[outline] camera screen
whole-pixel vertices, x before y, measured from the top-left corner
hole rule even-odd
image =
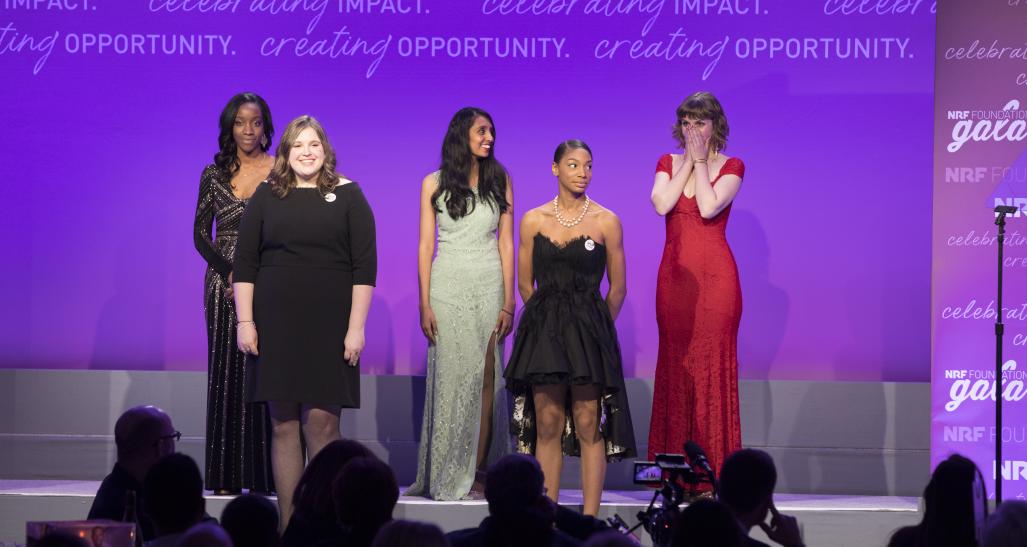
[[[656,486],[662,484],[662,480],[663,470],[654,462],[647,461],[643,462],[634,462],[634,484]]]

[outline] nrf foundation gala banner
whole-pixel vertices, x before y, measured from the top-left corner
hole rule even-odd
[[[935,106],[932,316],[933,359],[932,466],[955,452],[973,458],[986,477],[989,496],[994,496],[994,477],[1001,472],[1004,500],[1027,497],[1027,327],[1027,93],[1027,3],[1020,0],[948,1],[939,6],[937,24]],[[998,245],[994,209],[997,205],[1013,205],[1019,210],[1007,219],[1003,272],[1005,287],[1001,310],[997,303]],[[995,466],[995,392],[1003,397],[1002,461]],[[1005,326],[1002,378],[996,382],[995,321],[1001,313]]]

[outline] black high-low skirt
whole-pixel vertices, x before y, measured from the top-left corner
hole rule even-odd
[[[599,291],[599,284],[605,271],[606,255],[604,246],[584,235],[559,246],[541,234],[537,234],[534,241],[533,270],[538,289],[525,305],[517,328],[511,357],[504,374],[509,388],[514,396],[513,428],[519,452],[534,453],[536,434],[531,386],[547,384],[578,385],[598,385],[600,389],[599,426],[605,442],[608,459],[630,458],[637,454],[624,380],[620,350],[615,327],[608,308]],[[571,412],[571,399],[568,395],[562,451],[568,455],[580,455]]]

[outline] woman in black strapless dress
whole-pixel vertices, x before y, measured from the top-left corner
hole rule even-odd
[[[595,515],[599,507],[607,460],[634,457],[636,453],[614,321],[626,295],[624,259],[621,224],[614,213],[591,201],[585,193],[591,179],[591,151],[584,142],[573,140],[560,144],[554,157],[553,172],[559,183],[559,193],[553,201],[527,212],[522,220],[518,266],[519,290],[525,305],[517,330],[511,358],[504,375],[515,398],[514,423],[519,451],[534,454],[543,468],[547,493],[555,502],[558,497],[563,454],[581,456],[584,514]],[[604,301],[599,290],[604,270],[609,278],[609,291]]]

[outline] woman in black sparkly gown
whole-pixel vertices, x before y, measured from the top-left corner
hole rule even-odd
[[[274,491],[270,459],[270,424],[266,403],[247,403],[245,399],[246,373],[244,354],[238,350],[236,338],[236,317],[232,291],[232,259],[237,244],[239,223],[247,201],[261,181],[266,178],[273,164],[273,157],[267,154],[273,133],[271,115],[265,100],[252,93],[239,93],[229,101],[220,116],[219,151],[202,173],[194,227],[194,244],[207,263],[204,287],[204,303],[208,342],[208,378],[205,487],[219,494],[237,494],[244,488],[259,492]],[[212,224],[217,226],[212,235]]]

